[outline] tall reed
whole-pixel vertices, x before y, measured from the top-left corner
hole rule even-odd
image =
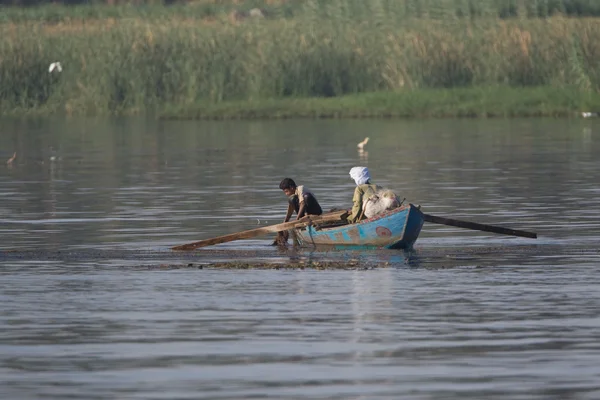
[[[317,0],[306,0],[296,17],[232,21],[222,14],[208,20],[174,15],[167,18],[116,18],[45,24],[25,22],[0,24],[0,112],[35,109],[80,114],[151,112],[169,105],[213,104],[229,100],[251,100],[288,97],[330,97],[363,92],[417,90],[423,88],[465,87],[498,85],[575,87],[590,92],[600,89],[600,19],[575,19],[560,17],[537,19],[461,18],[443,13],[444,8],[423,10],[421,2],[404,0],[406,7],[394,10],[392,0],[332,0],[328,3]],[[48,73],[48,64],[59,60],[65,69],[60,73]],[[472,3],[465,0],[450,3],[467,5]]]
[[[515,17],[530,18],[547,17],[556,15],[575,16],[600,16],[600,3],[596,0],[375,0],[371,1],[357,0],[195,0],[189,1],[167,0],[101,0],[92,2],[85,0],[0,0],[0,22],[46,21],[51,22],[71,21],[75,19],[106,18],[122,18],[141,17],[147,19],[161,19],[177,16],[200,18],[206,17],[210,18],[233,10],[244,11],[257,7],[268,12],[271,16],[286,17],[298,17],[311,7],[323,14],[332,9],[344,9],[347,17],[358,18],[371,17],[368,13],[371,5],[384,10],[387,16],[398,18],[460,18],[465,17],[472,18],[487,17],[508,18]],[[35,7],[18,7],[25,4],[30,5],[35,4]],[[70,6],[58,6],[61,2]]]

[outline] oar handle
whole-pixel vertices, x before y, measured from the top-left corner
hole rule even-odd
[[[430,215],[428,214],[423,214],[425,222],[428,222],[452,226],[469,229],[489,232],[514,236],[530,238],[537,238],[537,233],[496,226],[482,224],[466,221]]]

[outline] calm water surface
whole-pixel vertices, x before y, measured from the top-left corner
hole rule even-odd
[[[600,390],[600,120],[393,121],[161,122],[140,119],[0,120],[0,399],[385,399],[599,399]],[[538,240],[507,237],[426,223],[413,252],[384,251],[338,252],[311,249],[283,251],[269,246],[271,237],[225,244],[190,254],[169,252],[169,246],[280,222],[287,206],[277,183],[288,175],[313,190],[324,208],[349,207],[354,186],[347,172],[354,165],[368,165],[376,183],[389,187],[428,213],[538,232]],[[159,269],[162,263],[199,265],[224,260],[277,263],[312,260],[358,261],[362,265],[381,265],[370,270],[271,270]],[[368,135],[371,139],[365,152],[357,152],[356,144]],[[17,158],[10,167],[4,163],[16,150]]]

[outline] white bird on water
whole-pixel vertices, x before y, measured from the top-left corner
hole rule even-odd
[[[369,139],[369,137],[366,137],[363,141],[357,144],[358,149],[363,150],[367,143],[368,143]]]
[[[16,158],[17,154],[18,153],[14,152],[13,156],[6,161],[6,164],[10,166],[11,166],[13,162]]]
[[[48,72],[51,73],[55,70],[60,73],[61,71],[62,73],[62,67],[60,62],[54,62],[49,65],[49,67]]]

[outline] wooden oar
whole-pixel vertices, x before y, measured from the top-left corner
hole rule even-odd
[[[429,222],[457,227],[488,232],[530,238],[538,238],[536,233],[490,225],[486,225],[467,221],[453,219],[425,214],[423,213],[425,222]]]
[[[173,247],[172,250],[188,251],[207,246],[243,239],[247,239],[270,233],[274,233],[294,228],[298,228],[315,223],[340,220],[344,214],[348,214],[346,210],[341,210],[317,216],[313,215],[303,217],[300,220],[263,227],[235,233],[208,239]]]

